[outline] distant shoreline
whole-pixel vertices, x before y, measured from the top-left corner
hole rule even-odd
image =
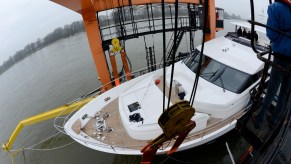
[[[21,61],[27,57],[44,48],[52,44],[61,39],[68,38],[77,34],[85,31],[83,21],[78,21],[74,22],[69,25],[65,25],[63,28],[61,27],[56,28],[55,30],[47,35],[42,39],[37,39],[37,41],[29,44],[25,46],[22,50],[17,51],[13,56],[10,56],[8,60],[4,62],[3,63],[0,67],[0,75],[9,69],[14,65]]]
[[[21,50],[17,51],[13,56],[10,56],[8,60],[4,61],[2,65],[0,67],[0,75],[6,71],[14,65],[21,61],[27,57],[44,48],[52,44],[61,39],[68,38],[77,34],[85,31],[84,25],[82,19],[81,21],[77,21],[63,27],[59,27],[57,28],[52,32],[48,34],[42,39],[38,38],[36,42],[31,43],[27,45]],[[111,16],[107,17],[102,15],[99,16],[99,25],[104,28],[108,27],[115,23],[116,22],[118,17],[118,13],[113,12]],[[240,16],[236,16],[235,14],[231,14],[231,15],[226,12],[224,12],[224,18],[236,18],[241,19]],[[147,19],[147,15],[146,14],[142,14],[141,10],[141,14],[136,16],[136,21]],[[160,16],[160,11],[156,10],[157,13],[153,15],[157,18],[161,17]],[[186,14],[185,12],[184,15]]]

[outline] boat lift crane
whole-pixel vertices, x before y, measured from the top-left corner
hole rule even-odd
[[[133,5],[137,5],[156,4],[162,2],[159,0],[114,0],[110,1],[106,0],[70,0],[72,1],[64,0],[51,0],[56,3],[72,10],[78,13],[82,16],[87,35],[87,36],[91,51],[100,80],[103,85],[110,83],[111,80],[109,71],[108,71],[106,59],[104,55],[104,50],[102,46],[102,39],[100,35],[99,22],[96,13],[107,10],[117,8]],[[215,38],[215,34],[217,30],[216,27],[216,18],[215,1],[211,0],[209,2],[209,32],[206,36],[206,41]],[[179,3],[196,4],[205,3],[201,0],[180,0]],[[113,85],[106,85],[104,90],[110,89]],[[174,3],[174,0],[165,0],[165,3]]]
[[[160,4],[161,0],[50,0],[78,13],[82,16],[88,40],[94,62],[98,73],[99,79],[102,83],[102,87],[85,96],[82,97],[76,101],[57,108],[31,117],[20,121],[18,125],[7,142],[2,144],[2,149],[9,152],[13,144],[23,127],[50,119],[62,115],[70,113],[79,109],[93,99],[92,94],[101,93],[119,84],[119,81],[112,81],[111,75],[108,67],[106,56],[104,52],[109,49],[108,47],[110,42],[112,44],[112,38],[106,40],[99,23],[98,14],[99,12],[116,8],[121,9],[125,7],[131,6],[146,5],[152,7],[153,4]],[[208,6],[207,31],[205,35],[205,40],[207,41],[215,38],[216,32],[223,29],[223,19],[217,19],[217,13],[221,11],[223,16],[223,9],[215,9],[215,0],[209,0]],[[153,27],[150,31],[142,32],[136,31],[139,29],[134,28],[132,36],[126,35],[125,34],[114,41],[120,40],[124,42],[126,40],[149,34],[154,34],[163,31],[160,29],[155,28],[153,23]],[[187,26],[181,26],[180,28],[184,30],[188,29],[190,33],[190,43],[193,39],[192,32],[196,30],[202,29],[202,27],[196,27],[197,22],[194,17],[193,12],[189,12],[189,21]],[[116,44],[115,51],[120,51],[121,56],[128,80],[131,78],[126,56],[126,50],[121,46]],[[204,0],[179,0],[179,3],[189,4],[188,9],[193,11],[193,5],[205,4]],[[119,78],[117,72],[116,64],[114,63],[115,59],[113,55],[110,59],[115,79]],[[176,0],[165,0],[165,3],[169,4],[173,4]],[[136,22],[131,22],[133,27],[136,27]],[[175,30],[170,28],[165,31],[173,31]],[[125,25],[124,22],[120,22],[120,26]],[[129,13],[133,13],[131,10]]]

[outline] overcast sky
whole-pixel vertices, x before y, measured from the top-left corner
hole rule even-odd
[[[35,42],[37,38],[43,38],[47,34],[52,31],[56,28],[75,21],[82,19],[81,15],[61,6],[54,3],[48,0],[2,0],[0,7],[0,18],[1,22],[0,27],[0,65],[17,51],[21,49],[26,45],[31,42]],[[216,6],[223,8],[230,13],[238,14],[245,18],[248,18],[250,14],[249,4],[249,0],[216,0]],[[263,7],[266,9],[267,0],[260,0],[260,4],[256,5],[260,13]]]

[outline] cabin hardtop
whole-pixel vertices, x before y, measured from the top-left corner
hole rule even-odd
[[[219,62],[236,69],[251,75],[255,74],[260,71],[263,67],[263,62],[260,61],[250,47],[245,46],[233,41],[228,39],[224,37],[220,37],[213,40],[209,41],[205,43],[205,47],[209,47],[204,49],[204,54],[209,57]],[[197,51],[201,51],[201,45],[197,47]]]

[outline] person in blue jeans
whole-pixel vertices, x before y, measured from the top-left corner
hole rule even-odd
[[[275,109],[273,115],[270,120],[270,125],[271,129],[278,121],[281,113],[286,103],[285,103],[287,99],[291,85],[291,78],[286,74],[280,71],[275,68],[272,68],[269,82],[266,94],[259,111],[255,115],[255,112],[252,116],[254,123],[255,128],[261,128],[263,122],[267,111],[269,108],[280,86],[280,90],[277,104]],[[291,1],[285,0],[278,0],[271,4],[268,8],[268,18],[267,25],[274,28],[282,31],[291,36]],[[273,61],[275,64],[279,65],[286,70],[290,70],[291,66],[291,39],[270,29],[267,29],[267,36],[270,40],[272,44],[272,49],[274,58]]]

